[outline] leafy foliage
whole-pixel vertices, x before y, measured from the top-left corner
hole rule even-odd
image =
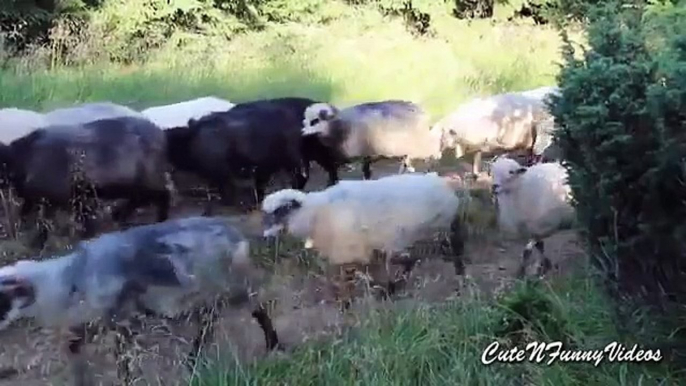
[[[50,55],[67,64],[88,57],[94,60],[103,59],[126,62],[145,57],[145,53],[170,41],[180,44],[195,37],[209,35],[231,39],[244,32],[264,29],[268,24],[293,22],[303,24],[326,23],[357,7],[370,7],[379,9],[385,16],[403,18],[408,30],[417,35],[432,34],[432,22],[438,15],[463,19],[493,17],[495,4],[504,4],[518,0],[148,0],[7,0],[0,3],[0,38],[14,52],[31,50],[37,47],[52,46]],[[526,0],[547,3],[571,0]],[[578,2],[587,2],[596,0],[574,0]]]
[[[684,30],[686,19],[679,8],[651,17],[644,5],[626,8],[615,2],[593,9],[588,33],[590,49],[581,59],[575,59],[572,44],[566,43],[565,65],[557,79],[563,90],[561,97],[554,99],[551,107],[559,127],[554,138],[561,148],[566,164],[578,214],[594,265],[600,269],[614,293],[641,298],[653,305],[667,306],[670,301],[686,302],[685,264],[686,213],[686,40],[683,34],[663,34],[668,31]]]
[[[507,338],[513,346],[521,345],[525,346],[527,342],[536,341],[561,341],[567,346],[575,343],[570,338],[566,319],[558,305],[552,298],[547,288],[543,287],[541,281],[524,281],[511,291],[500,298],[498,304],[503,313],[495,332],[498,337]]]

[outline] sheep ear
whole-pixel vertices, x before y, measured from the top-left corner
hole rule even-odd
[[[328,111],[327,109],[323,109],[319,111],[318,117],[320,120],[324,120],[328,119],[329,115]]]
[[[337,112],[333,106],[332,106],[330,107],[321,109],[319,113],[319,118],[322,120],[328,120],[333,119]]]

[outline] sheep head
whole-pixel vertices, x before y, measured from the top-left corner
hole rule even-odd
[[[493,178],[492,192],[496,195],[502,194],[506,194],[511,191],[512,187],[516,183],[520,176],[524,174],[529,169],[522,166],[514,160],[506,157],[498,157],[491,167],[491,171]]]
[[[35,290],[33,284],[29,281],[17,276],[8,276],[0,277],[0,330],[7,328],[12,322],[18,319],[22,316],[22,310],[34,304],[36,299]]]
[[[264,215],[263,219],[264,237],[276,236],[286,225],[290,216],[296,211],[301,208],[306,195],[306,193],[293,189],[284,189],[268,195],[263,201],[262,206],[262,211]]]
[[[309,106],[304,112],[302,135],[304,136],[318,134],[328,135],[329,126],[329,122],[337,116],[338,112],[337,108],[327,103],[316,103]]]

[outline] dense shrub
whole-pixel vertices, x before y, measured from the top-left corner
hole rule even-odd
[[[4,0],[0,5],[0,43],[13,52],[25,52],[50,46],[51,62],[83,62],[83,56],[95,61],[103,59],[124,62],[143,58],[150,50],[169,43],[181,45],[189,39],[210,35],[227,39],[251,30],[261,30],[271,23],[324,24],[357,7],[375,8],[386,16],[402,18],[410,32],[420,35],[432,34],[432,21],[438,16],[465,19],[493,17],[495,5],[522,3],[522,0],[192,0],[178,1],[156,0]],[[547,21],[548,5],[562,2],[587,3],[597,0],[525,0],[523,8],[530,10],[517,15]]]
[[[684,304],[686,300],[686,242],[686,72],[686,43],[684,17],[681,8],[664,8],[665,13],[658,16],[646,15],[644,6],[624,7],[611,2],[591,12],[588,33],[590,49],[580,58],[574,58],[572,44],[566,44],[565,64],[557,80],[563,89],[562,96],[554,100],[552,110],[559,126],[554,139],[560,145],[566,163],[584,238],[588,245],[593,263],[603,274],[614,293],[635,299],[639,298],[664,309],[673,301]]]

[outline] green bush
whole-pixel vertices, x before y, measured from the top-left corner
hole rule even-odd
[[[496,6],[519,6],[522,0],[143,0],[35,0],[31,1],[7,0],[0,3],[0,47],[13,54],[40,51],[48,56],[51,63],[78,64],[105,60],[127,63],[146,59],[148,52],[164,45],[185,46],[191,41],[210,36],[230,40],[241,34],[251,31],[263,30],[267,25],[294,23],[309,25],[324,24],[348,14],[358,12],[361,7],[380,10],[383,15],[404,19],[407,30],[416,35],[431,35],[435,34],[434,21],[439,18],[451,18],[468,19],[493,17]],[[546,4],[572,0],[525,0],[525,4],[542,2]],[[587,2],[596,0],[573,0],[577,2]]]
[[[686,255],[686,163],[686,39],[683,33],[686,19],[681,8],[664,6],[657,14],[646,13],[645,6],[623,7],[614,2],[597,8],[590,14],[588,36],[590,49],[578,60],[570,43],[565,45],[565,64],[557,79],[563,90],[560,98],[555,98],[551,106],[559,128],[554,138],[561,148],[569,176],[578,215],[593,263],[603,274],[614,294],[643,300],[664,310],[673,300],[683,305],[686,301],[685,261]],[[679,29],[681,34],[665,33]]]

